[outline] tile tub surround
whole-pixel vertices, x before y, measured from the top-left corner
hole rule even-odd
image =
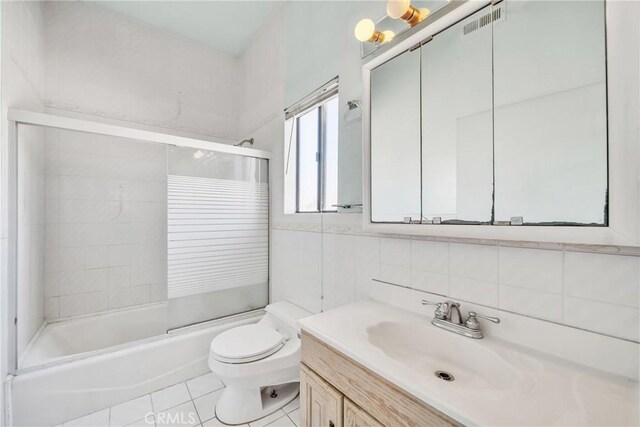
[[[476,244],[448,241],[385,237],[285,229],[272,229],[272,290],[274,300],[286,298],[314,312],[324,311],[365,298],[369,295],[372,278],[435,294],[432,298],[461,300],[632,341],[639,342],[640,257],[636,255],[579,251],[576,246],[548,245],[538,249],[529,244],[504,246],[500,244]]]
[[[45,256],[45,318],[49,320],[99,312],[166,299],[166,240],[167,236],[166,203],[167,156],[165,147],[161,145],[77,132],[47,129],[46,173],[45,178],[46,193]]]
[[[59,426],[66,427],[77,427],[138,426],[196,426],[209,427],[226,425],[215,418],[214,411],[216,403],[224,389],[224,385],[213,373],[209,373],[159,390],[131,400],[64,423]],[[283,408],[263,418],[250,423],[245,427],[297,427],[299,422],[299,397]]]

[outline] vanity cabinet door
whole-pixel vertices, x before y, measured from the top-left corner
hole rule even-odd
[[[300,393],[300,400],[301,404],[300,413],[300,425],[303,427],[342,427],[343,423],[343,395],[336,389],[310,370],[303,364],[301,364]]]
[[[349,400],[350,399],[344,398],[344,427],[383,427],[383,425],[376,420],[370,415],[354,403]]]

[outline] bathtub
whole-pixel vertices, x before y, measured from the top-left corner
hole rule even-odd
[[[134,398],[208,372],[207,360],[211,340],[221,332],[235,326],[256,322],[265,314],[262,309],[176,330],[166,333],[164,318],[159,316],[159,310],[166,310],[162,303],[149,306],[51,323],[43,327],[26,350],[19,371],[7,381],[11,399],[12,426],[52,426]]]
[[[166,333],[167,303],[163,302],[139,307],[112,311],[106,313],[53,321],[45,324],[35,335],[25,350],[23,355],[20,359],[19,366],[21,370],[50,363],[72,355],[80,355],[97,350],[121,345],[157,336]]]

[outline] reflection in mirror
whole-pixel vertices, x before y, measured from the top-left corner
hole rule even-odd
[[[525,223],[573,223],[606,225],[607,171],[607,148],[604,1],[507,2],[498,4],[506,9],[506,20],[494,23],[495,147],[495,206],[496,220],[503,221],[515,216],[522,216]]]
[[[410,217],[414,220],[419,220],[421,215],[420,194],[420,48],[402,54],[372,70],[371,75],[371,208],[373,222],[403,222],[406,217]]]
[[[486,7],[436,36],[422,47],[422,214],[424,219],[430,220],[434,217],[441,217],[443,222],[458,222],[489,223],[491,219],[493,185],[492,112],[492,34],[490,25],[472,32],[465,33],[466,25],[491,12]]]

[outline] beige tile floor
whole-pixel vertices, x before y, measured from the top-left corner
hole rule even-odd
[[[131,400],[71,421],[65,422],[62,427],[71,427],[145,426],[162,427],[169,426],[202,427],[225,426],[213,416],[215,405],[224,389],[224,385],[212,372]],[[270,415],[251,423],[247,427],[297,427],[299,420],[299,398],[297,398],[282,409]]]

